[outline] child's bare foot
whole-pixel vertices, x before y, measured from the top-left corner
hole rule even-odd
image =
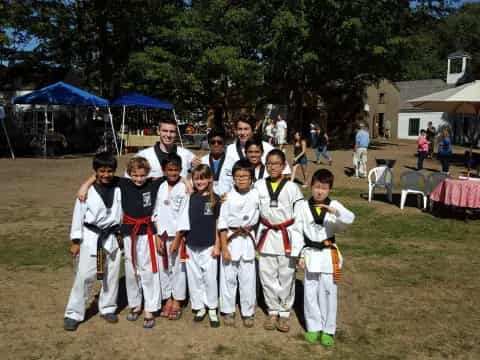
[[[230,327],[234,327],[235,325],[235,317],[233,313],[231,314],[225,314],[223,317],[223,321],[225,326]]]
[[[170,297],[166,302],[160,314],[161,317],[166,317],[167,319],[170,315],[171,309],[172,309],[173,301]]]
[[[174,299],[172,301],[172,306],[169,315],[169,319],[172,320],[178,320],[181,318],[182,312],[181,306],[180,302]]]

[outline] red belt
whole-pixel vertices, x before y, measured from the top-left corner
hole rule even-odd
[[[284,250],[286,254],[291,254],[291,248],[288,234],[287,229],[290,225],[294,224],[294,220],[293,218],[284,222],[277,224],[272,224],[264,218],[260,218],[260,223],[267,227],[262,231],[260,239],[256,248],[257,253],[263,248],[267,235],[270,230],[278,231],[279,230],[281,231],[283,240]]]
[[[168,235],[166,231],[164,231],[160,237],[162,241],[163,245],[163,250],[162,261],[163,269],[166,270],[168,269],[168,259],[167,246],[166,244],[168,239]],[[186,244],[185,239],[183,236],[180,242],[180,262],[185,262],[189,257],[187,253],[186,252]]]
[[[124,214],[123,219],[123,223],[129,225],[134,225],[130,235],[131,239],[131,253],[132,263],[135,269],[136,265],[136,241],[139,230],[142,225],[146,225],[147,229],[148,243],[152,266],[152,272],[157,273],[158,271],[155,246],[152,228],[152,221],[150,216],[142,218],[134,218],[127,216],[129,215]]]

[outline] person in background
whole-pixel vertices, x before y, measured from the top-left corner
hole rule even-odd
[[[443,129],[441,133],[441,135],[439,143],[439,150],[438,155],[440,162],[441,160],[442,168],[442,172],[446,174],[450,173],[449,172],[449,166],[452,154],[452,148],[451,141],[448,130],[447,129]]]
[[[328,137],[326,133],[323,129],[317,127],[316,132],[317,147],[316,152],[316,163],[320,163],[320,157],[324,157],[329,163],[330,166],[332,164],[332,160],[328,153],[327,146],[328,148],[328,141],[329,141]]]
[[[303,187],[307,187],[307,161],[308,163],[307,154],[307,144],[306,140],[302,137],[301,133],[297,131],[294,135],[294,156],[292,174],[291,180],[295,182],[295,177],[297,168],[300,167],[303,177]]]
[[[360,123],[358,130],[355,137],[354,152],[354,160],[355,176],[365,178],[367,173],[367,151],[370,141],[370,137],[368,131],[366,131],[364,123]]]
[[[391,135],[391,123],[390,119],[387,118],[384,122],[384,136],[386,140],[390,139]]]
[[[274,141],[274,127],[273,120],[269,117],[267,120],[267,124],[265,128],[264,135],[264,141],[265,141],[272,145]]]
[[[279,114],[277,118],[276,126],[276,130],[277,146],[278,144],[280,150],[284,151],[284,145],[286,144],[287,134],[287,124],[283,117]]]
[[[429,142],[426,138],[426,130],[422,129],[419,136],[418,141],[417,139],[418,151],[417,170],[422,170],[423,168],[423,162],[426,157],[428,154],[428,150]]]
[[[426,132],[426,138],[429,142],[429,146],[428,153],[427,157],[431,160],[434,152],[436,130],[432,123],[433,122],[428,122],[428,126]]]
[[[311,122],[310,125],[310,147],[312,148],[316,148],[317,141],[316,134],[316,126],[314,122]]]
[[[230,180],[222,170],[225,163],[226,156],[225,149],[225,137],[226,135],[223,129],[212,129],[207,136],[210,152],[201,158],[201,163],[209,166],[211,170],[213,178],[213,191],[220,196],[230,190]]]

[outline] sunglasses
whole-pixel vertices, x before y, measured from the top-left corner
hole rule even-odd
[[[211,145],[223,145],[224,141],[223,143],[223,140],[212,140],[208,143]]]

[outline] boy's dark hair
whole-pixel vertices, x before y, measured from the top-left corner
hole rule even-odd
[[[421,133],[426,133],[426,130],[425,129],[421,129],[420,132]]]
[[[235,173],[240,170],[245,170],[249,171],[252,180],[254,177],[254,168],[252,164],[246,159],[241,159],[243,160],[238,160],[234,165],[232,169],[232,176],[235,176]]]
[[[267,154],[266,159],[267,163],[269,159],[272,156],[276,156],[280,157],[283,163],[286,163],[286,157],[283,151],[282,151],[278,149],[273,149]]]
[[[164,124],[171,124],[176,126],[177,124],[175,120],[175,119],[167,117],[163,118],[162,117],[159,121],[159,125]]]
[[[255,117],[252,116],[244,112],[240,112],[240,113],[235,114],[234,119],[233,117],[234,128],[237,128],[238,122],[243,122],[249,124],[253,132],[255,129],[256,121]]]
[[[214,137],[220,137],[223,139],[225,139],[226,135],[224,130],[220,128],[214,128],[208,133],[207,138],[209,140],[210,140]]]
[[[262,139],[259,137],[257,135],[246,141],[245,147],[245,151],[247,151],[249,147],[254,145],[259,147],[261,149],[262,153],[264,152],[263,143]]]
[[[174,153],[169,153],[166,158],[161,161],[161,166],[163,171],[169,163],[170,164],[171,164],[178,167],[180,170],[182,167],[182,160],[180,156],[178,154]]]
[[[93,158],[92,164],[93,168],[95,171],[100,168],[103,167],[111,168],[115,171],[117,168],[117,161],[114,155],[108,152],[100,152],[102,153],[95,154]]]
[[[334,177],[333,173],[331,172],[327,169],[318,169],[312,176],[311,183],[311,187],[316,182],[322,183],[324,184],[328,184],[330,189],[333,187]]]

